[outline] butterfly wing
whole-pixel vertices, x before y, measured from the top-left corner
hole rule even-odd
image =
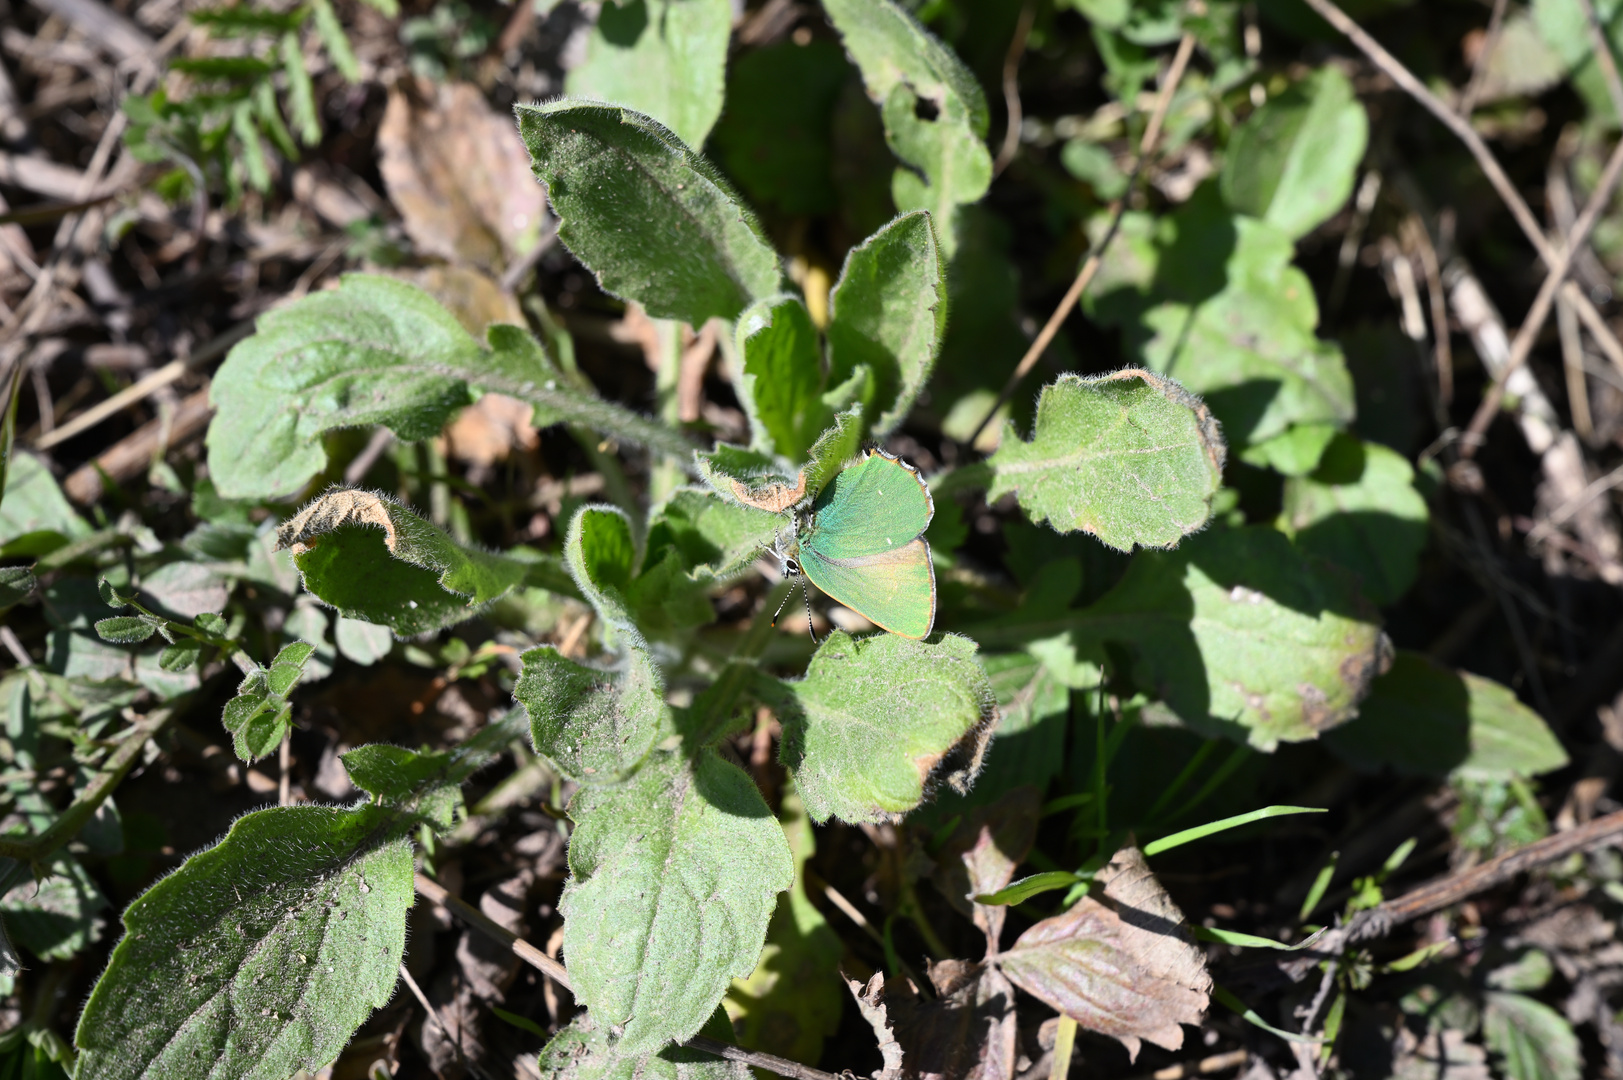
[[[932,631],[936,600],[933,567],[927,542],[919,537],[899,547],[873,554],[840,559],[829,558],[816,551],[802,548],[801,570],[812,583],[835,600],[857,612],[885,630],[907,638],[922,639]]]

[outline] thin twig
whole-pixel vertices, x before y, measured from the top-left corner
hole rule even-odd
[[[1485,78],[1491,59],[1500,39],[1508,0],[1495,0],[1481,48],[1475,60],[1471,78],[1459,101],[1458,112],[1468,119],[1472,114],[1485,82]]]
[[[1104,235],[1088,256],[1074,281],[1008,379],[998,396],[966,441],[972,448],[981,434],[1013,392],[1042,356],[1098,271],[1104,254],[1117,233],[1127,205],[1127,199],[1159,135],[1165,116],[1193,52],[1195,41],[1193,33],[1186,33],[1181,40],[1159,95],[1130,173],[1124,194],[1111,208],[1110,224]]]
[[[1623,174],[1623,138],[1613,150],[1600,181],[1590,197],[1550,270],[1529,312],[1513,341],[1508,361],[1490,386],[1460,441],[1460,454],[1467,459],[1473,455],[1502,401],[1507,380],[1528,358],[1537,336],[1547,319],[1556,295],[1566,278],[1573,258],[1585,245],[1601,213],[1609,204]]]
[[[529,963],[566,990],[573,992],[566,969],[560,964],[448,891],[442,886],[419,872],[415,877],[416,891],[431,901],[454,913],[470,926],[508,948],[521,959]],[[700,1035],[688,1040],[683,1044],[690,1048],[767,1070],[790,1080],[842,1080],[839,1076],[771,1055],[752,1051]]]
[[[1530,209],[1480,135],[1461,117],[1330,0],[1303,0],[1317,13],[1356,45],[1375,66],[1431,113],[1463,142],[1545,265],[1552,268],[1559,257]],[[1601,345],[1604,352],[1623,370],[1623,346],[1589,299],[1574,284],[1564,287],[1585,326]]]
[[[1623,484],[1623,466],[1587,484],[1583,491],[1554,510],[1536,525],[1528,534],[1527,542],[1534,543],[1547,537],[1568,520],[1603,494]]]
[[[1440,262],[1427,228],[1417,215],[1410,215],[1405,224],[1412,245],[1418,255],[1426,283],[1433,334],[1433,358],[1435,367],[1438,399],[1445,408],[1452,399],[1453,391],[1452,355],[1446,293],[1443,286]]]
[[[993,178],[999,176],[1011,162],[1018,151],[1023,115],[1018,83],[1018,72],[1035,16],[1035,6],[1032,0],[1026,0],[1019,14],[1016,26],[1005,59],[1002,75],[1002,87],[1007,111],[1007,125],[1003,141],[993,165]]]

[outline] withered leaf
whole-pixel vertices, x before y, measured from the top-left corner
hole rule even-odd
[[[859,991],[851,984],[861,1012],[879,1036],[886,1067],[874,1080],[1012,1080],[1015,1074],[1017,1035],[1013,985],[995,967],[961,960],[949,960],[931,966],[927,972],[937,995],[935,1000],[925,999],[908,978],[891,978],[881,985],[878,976]]]
[[[1182,914],[1154,877],[1136,847],[1119,851],[1095,881],[1103,887],[1100,898],[1086,897],[1069,910],[1030,927],[996,962],[1015,984],[1090,1030],[1118,1038],[1135,1060],[1142,1038],[1173,1051],[1183,1043],[1182,1023],[1199,1024],[1207,1007],[1212,983],[1202,953],[1187,932]]]
[[[874,1080],[901,1080],[903,1073],[903,1050],[896,1037],[882,999],[884,980],[883,974],[875,974],[866,985],[847,978],[846,983],[857,1005],[860,1014],[874,1032],[882,1060],[882,1067],[871,1074]]]
[[[995,803],[969,811],[938,854],[934,883],[953,907],[974,921],[987,935],[989,955],[996,952],[1007,908],[974,904],[969,897],[1000,891],[1011,882],[1015,871],[1028,854],[1034,842],[1041,806],[1041,793],[1033,786],[1020,786],[1009,791]]]

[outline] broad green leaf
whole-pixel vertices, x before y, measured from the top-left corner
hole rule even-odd
[[[117,644],[132,644],[146,641],[157,632],[160,621],[140,616],[115,616],[97,621],[95,626],[97,634],[105,641]]]
[[[800,463],[834,414],[823,399],[824,377],[819,334],[802,302],[796,297],[784,295],[757,302],[740,317],[737,328],[738,348],[743,358],[742,397],[767,439],[763,449]]]
[[[4,493],[0,501],[0,546],[10,555],[15,548],[17,554],[41,554],[61,545],[64,541],[86,537],[93,531],[71,506],[45,465],[32,454],[17,452],[12,455],[6,471]],[[30,538],[33,542],[15,543],[23,538]],[[47,534],[36,538],[30,534]]]
[[[1233,209],[1268,222],[1293,239],[1306,235],[1338,211],[1350,195],[1368,139],[1368,119],[1349,79],[1339,69],[1327,65],[1272,97],[1235,131],[1227,148],[1221,178],[1222,195]]]
[[[167,563],[141,579],[141,593],[154,601],[153,606],[159,613],[188,620],[203,614],[216,613],[223,610],[231,592],[231,582],[216,569],[203,563],[185,560]]]
[[[1561,1013],[1538,1001],[1520,994],[1491,990],[1485,996],[1482,1018],[1484,1039],[1490,1052],[1500,1058],[1500,1067],[1507,1080],[1578,1080],[1584,1073],[1584,1053],[1571,1025]]]
[[[645,650],[629,646],[617,672],[589,668],[567,659],[548,645],[524,652],[522,672],[512,692],[529,717],[532,741],[537,751],[555,763],[566,777],[581,783],[603,784],[621,781],[643,761],[658,740],[675,732],[674,724],[665,701],[662,676]]]
[[[1176,212],[1160,219],[1128,213],[1085,302],[1090,317],[1103,324],[1121,326],[1126,360],[1176,378],[1186,389],[1202,397],[1221,423],[1231,447],[1240,448],[1281,435],[1293,424],[1316,423],[1345,426],[1354,416],[1354,388],[1339,348],[1314,336],[1319,312],[1308,276],[1289,264],[1294,250],[1290,237],[1269,224],[1225,210],[1211,184],[1204,186]]]
[[[26,871],[0,900],[0,919],[12,941],[43,960],[67,960],[100,939],[105,923],[99,914],[108,906],[108,901],[82,864],[73,856],[61,851],[41,868],[45,876],[37,881]]]
[[[571,521],[565,540],[565,562],[583,596],[593,605],[601,618],[634,645],[642,645],[645,633],[668,638],[712,621],[715,615],[707,596],[709,575],[691,575],[678,549],[670,546],[648,552],[649,563],[638,573],[636,547],[627,515],[614,506],[583,506]]]
[[[930,214],[915,211],[899,217],[849,252],[839,280],[830,295],[829,353],[831,385],[843,384],[865,365],[874,375],[875,387],[873,431],[879,435],[887,434],[904,422],[935,363],[947,321],[946,277]]]
[[[1023,353],[1030,344],[1020,325],[1021,290],[1019,273],[1009,254],[1013,232],[1003,220],[980,206],[964,207],[959,212],[956,230],[958,245],[948,268],[949,316],[940,354],[929,384],[929,410],[937,415],[943,434],[965,443],[994,404],[1008,373],[1005,365],[987,363],[989,356],[1014,358]],[[1022,393],[1014,401],[1003,404],[977,440],[976,449],[990,453],[1009,416],[1027,417],[1031,400]]]
[[[333,488],[312,502],[277,530],[277,547],[290,549],[307,590],[348,617],[386,626],[402,637],[441,628],[471,617],[478,609],[510,591],[526,578],[526,563],[464,546],[390,498],[356,488]]]
[[[789,39],[739,53],[730,64],[725,110],[714,130],[711,145],[719,161],[757,206],[772,206],[791,215],[820,215],[836,209],[837,194],[833,183],[834,155],[832,132],[836,107],[850,70],[843,49],[834,41],[815,39],[804,44]]]
[[[334,639],[338,652],[350,660],[364,666],[369,666],[386,657],[393,647],[394,637],[388,627],[362,620],[340,616],[334,630]]]
[[[992,159],[984,144],[990,117],[980,84],[961,60],[893,0],[824,0],[824,10],[841,35],[847,51],[860,70],[869,97],[880,106],[888,145],[907,168],[897,168],[891,190],[899,210],[931,210],[939,225],[941,245],[949,260],[955,248],[955,207],[980,200],[992,179]]]
[[[785,838],[751,779],[707,749],[690,760],[666,753],[655,754],[627,783],[613,788],[583,787],[568,807],[576,825],[567,853],[572,874],[558,906],[565,917],[563,952],[569,959],[575,995],[587,1005],[594,1023],[619,1031],[616,1049],[625,1054],[649,1053],[699,1032],[733,979],[749,975],[758,958],[777,893],[791,886],[795,870]]]
[[[747,570],[772,544],[778,532],[787,524],[783,514],[736,503],[704,490],[685,488],[674,492],[651,516],[646,544],[650,563],[673,551],[690,579],[700,583],[730,579]]]
[[[701,147],[722,109],[728,43],[732,22],[732,8],[727,0],[631,0],[603,5],[587,41],[584,59],[569,72],[564,85],[567,93],[626,105],[662,123],[689,146]]]
[[[613,1039],[595,1023],[589,1013],[580,1013],[554,1036],[541,1051],[536,1065],[544,1080],[750,1080],[753,1074],[746,1065],[678,1046],[670,1046],[656,1052],[625,1053]],[[725,1013],[719,1007],[701,1030],[702,1034],[729,1043],[735,1040],[734,1030]]]
[[[1418,653],[1399,651],[1390,670],[1375,681],[1356,718],[1327,737],[1328,747],[1354,764],[1366,768],[1390,767],[1401,774],[1443,776],[1451,773],[1481,780],[1506,780],[1516,777],[1530,777],[1564,767],[1569,759],[1560,742],[1539,715],[1518,700],[1509,688],[1483,677],[1446,668]]]
[[[1203,1019],[1212,985],[1202,951],[1194,944],[1180,912],[1134,848],[1125,848],[1096,876],[1097,895],[1085,896],[1069,910],[1031,926],[995,961],[1014,984],[1093,1032],[1117,1038],[1135,1058],[1142,1039],[1174,1051],[1183,1046],[1182,1024],[1198,1024]]]
[[[517,106],[520,131],[529,149],[537,176],[548,185],[550,201],[560,220],[558,237],[596,275],[606,292],[640,302],[652,317],[678,319],[698,327],[712,317],[734,320],[752,302],[781,292],[782,276],[777,257],[752,215],[716,169],[658,123],[630,109],[564,98],[548,104]]]
[[[1310,473],[1317,468],[1328,446],[1337,434],[1337,429],[1332,423],[1293,423],[1282,433],[1247,447],[1240,457],[1246,463],[1261,468],[1271,468],[1287,477],[1300,477]]]
[[[1027,516],[1060,532],[1086,531],[1116,549],[1172,546],[1207,522],[1212,497],[1220,485],[1226,446],[1206,406],[1173,381],[1142,370],[1127,369],[1094,379],[1065,374],[1041,392],[1032,441],[1022,441],[1010,426],[990,460],[993,475],[988,502],[1015,491]]]
[[[779,903],[768,926],[766,942],[752,975],[734,980],[723,1003],[731,1017],[741,1046],[797,1061],[819,1061],[825,1039],[834,1035],[840,1023],[846,994],[839,972],[844,947],[840,938],[808,896],[803,870],[816,848],[815,836],[801,800],[791,787],[784,795],[778,818],[791,847],[796,877],[785,901]]]
[[[941,778],[964,790],[979,768],[984,742],[997,718],[996,698],[969,639],[949,634],[934,642],[914,641],[888,633],[857,639],[836,630],[820,646],[801,681],[764,683],[760,690],[778,710],[784,734],[779,759],[790,769],[812,820],[822,823],[834,816],[851,823],[896,818],[918,806]]]
[[[612,436],[686,458],[692,450],[676,432],[575,387],[550,364],[532,337],[518,328],[493,325],[487,333],[489,348],[475,340],[449,312],[418,287],[392,278],[346,274],[338,290],[317,292],[259,318],[257,333],[233,347],[211,386],[211,399],[218,410],[208,433],[210,475],[221,494],[233,498],[274,498],[293,494],[327,465],[322,435],[336,428],[383,423],[406,441],[436,436],[452,415],[487,391],[501,392],[536,406],[540,425],[566,418]]]
[[[1485,981],[1489,987],[1499,990],[1528,993],[1535,993],[1547,987],[1554,974],[1554,966],[1548,954],[1538,949],[1530,949],[1514,961],[1496,968],[1486,976]]]
[[[1135,556],[1122,580],[1093,606],[1015,625],[976,627],[976,638],[988,646],[1066,632],[1078,656],[1094,656],[1106,641],[1130,645],[1134,654],[1133,679],[1139,688],[1162,699],[1183,722],[1203,734],[1231,737],[1270,752],[1278,742],[1307,740],[1352,718],[1372,681],[1389,663],[1390,647],[1371,610],[1343,571],[1300,555],[1282,534],[1265,526],[1209,532],[1189,539],[1174,552],[1145,551]]]
[[[1378,606],[1393,603],[1409,590],[1418,573],[1420,553],[1426,542],[1429,516],[1426,502],[1413,485],[1414,471],[1405,459],[1387,447],[1343,435],[1333,441],[1312,475],[1286,481],[1280,523],[1302,551],[1340,565],[1358,576],[1363,594]]]
[[[302,1069],[314,1073],[334,1059],[366,1017],[392,997],[405,942],[406,913],[413,899],[411,844],[390,826],[399,816],[390,808],[363,805],[350,811],[310,805],[261,810],[238,819],[221,843],[194,856],[132,903],[124,915],[125,933],[83,1011],[76,1034],[79,1080],[159,1080],[181,1076],[286,1077]]]

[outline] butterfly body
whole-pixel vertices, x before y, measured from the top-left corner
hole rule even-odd
[[[787,574],[801,574],[824,593],[889,632],[915,639],[927,637],[933,628],[936,596],[932,560],[924,534],[933,516],[933,499],[915,468],[884,451],[872,450],[837,475],[818,497],[810,513],[796,519],[794,534],[780,539],[777,552]]]

